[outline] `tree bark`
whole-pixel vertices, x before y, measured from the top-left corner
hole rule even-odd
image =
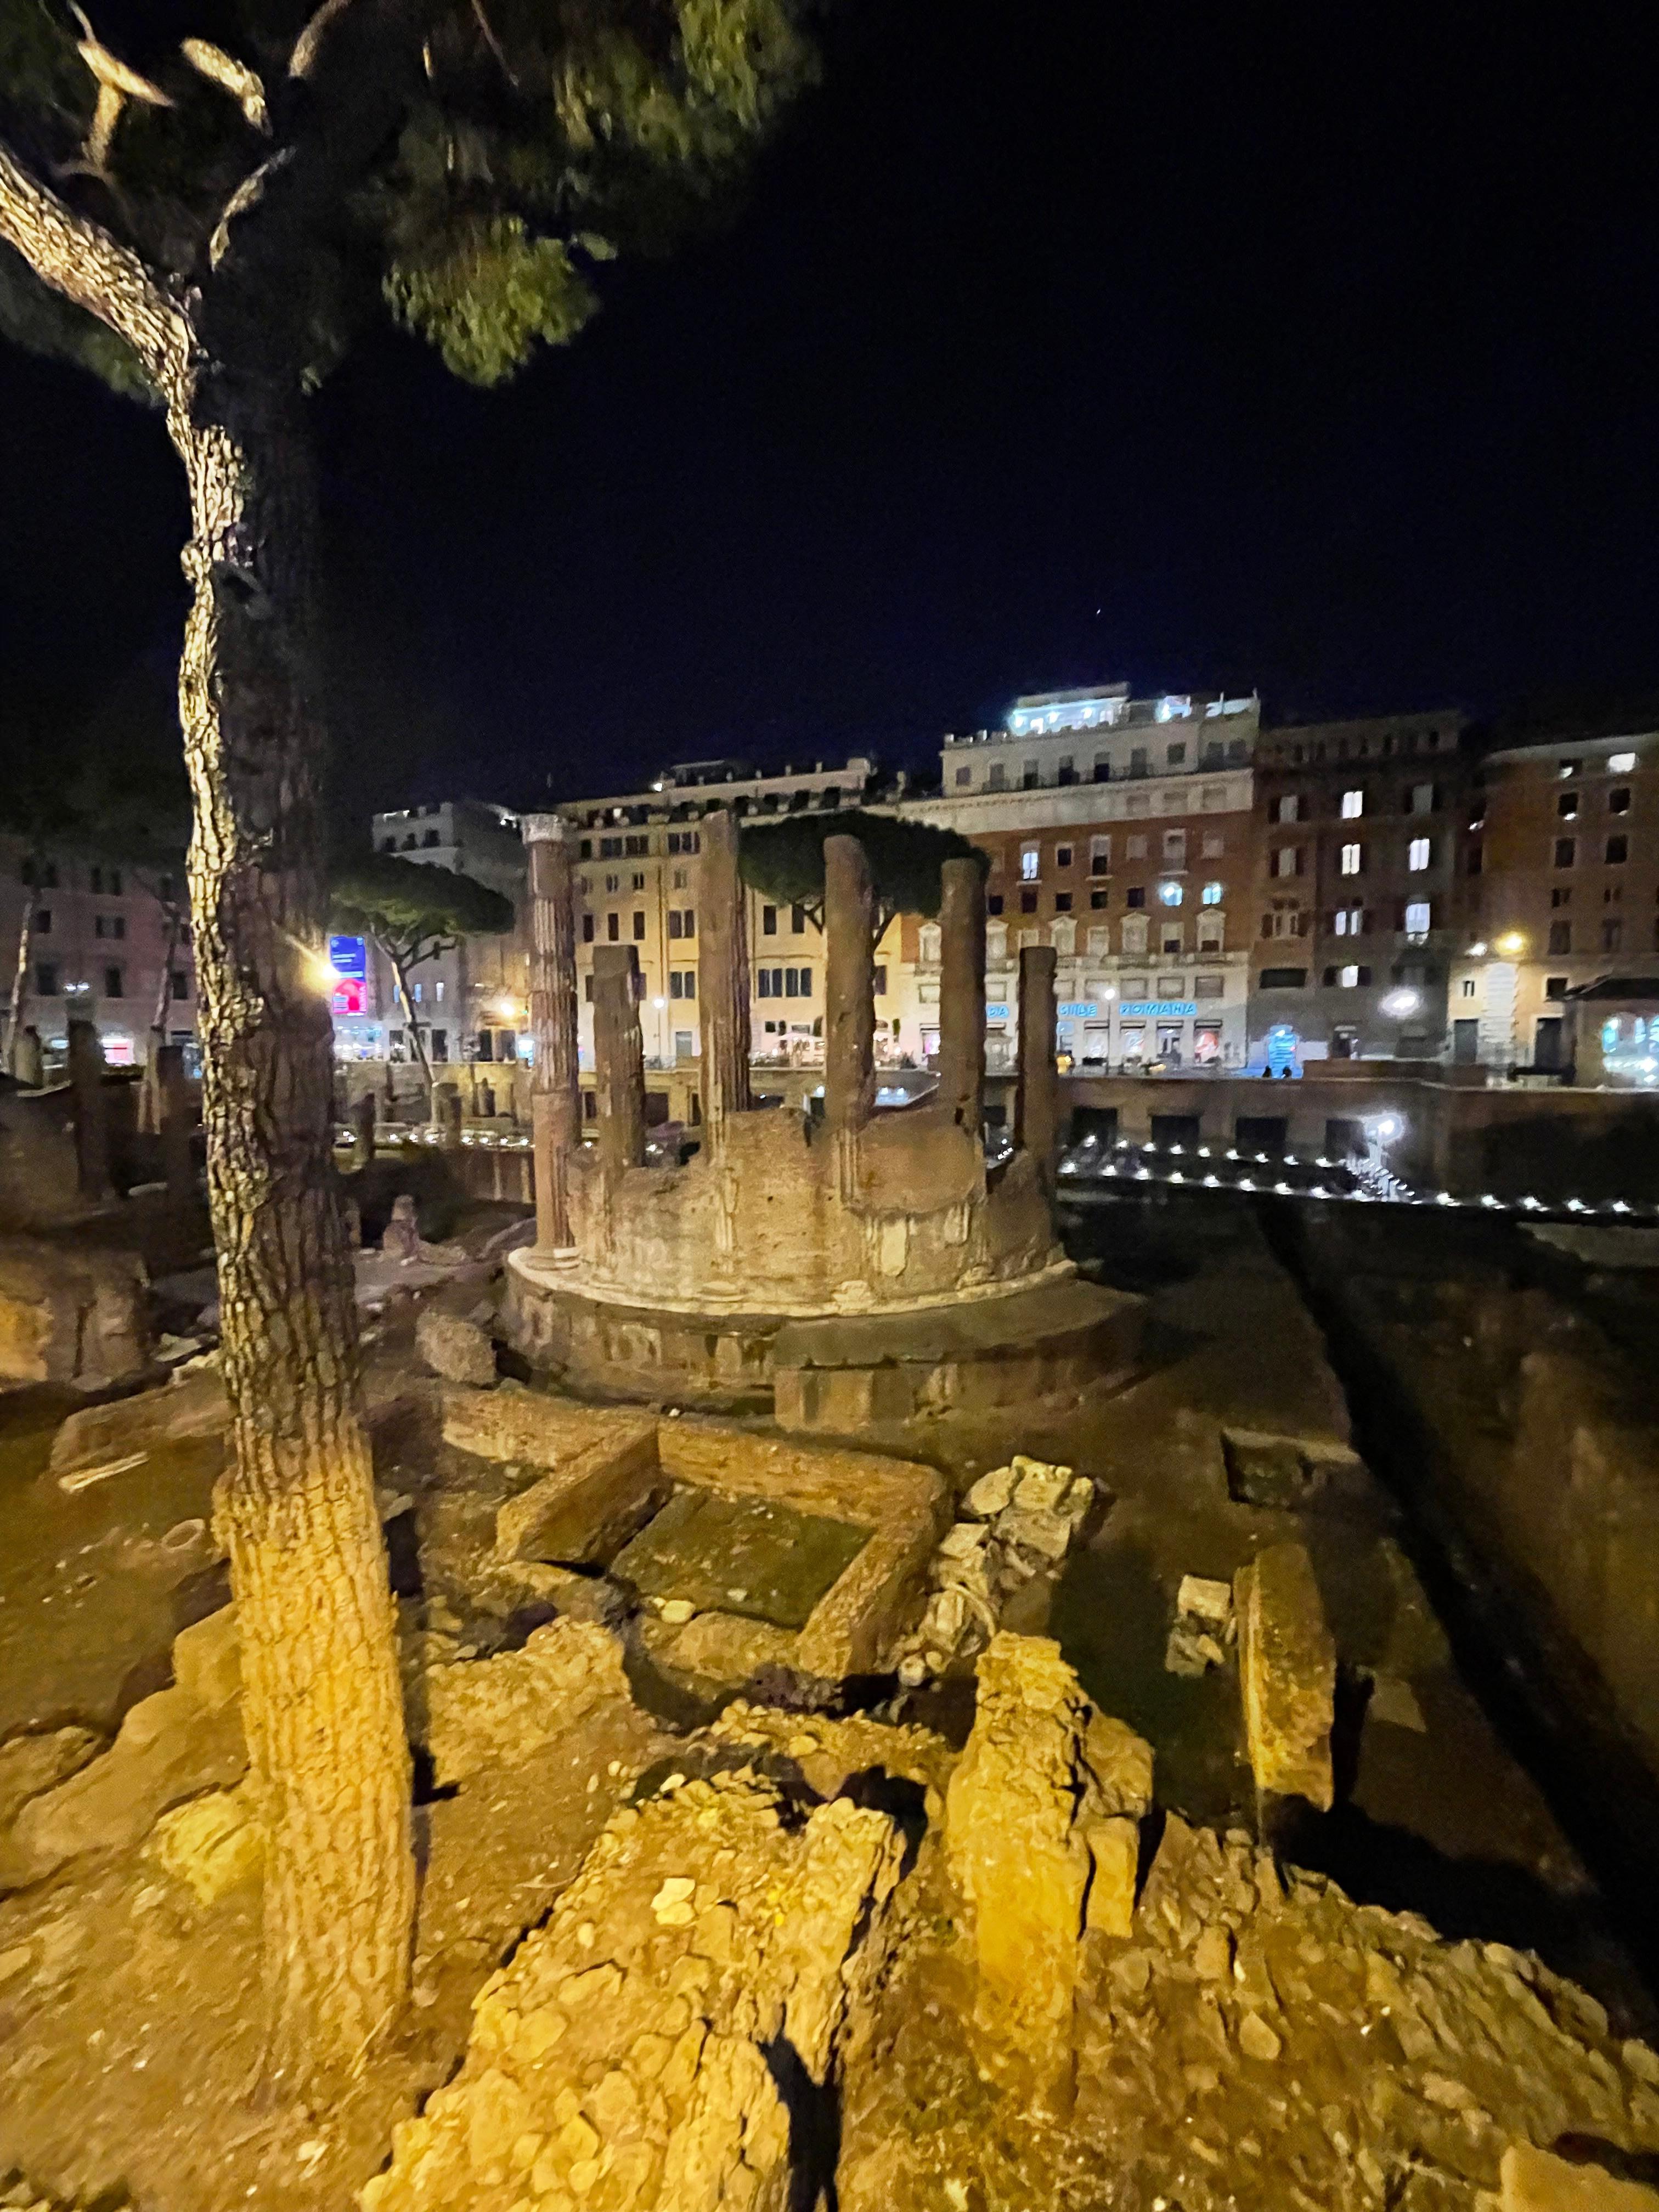
[[[9,1000],[6,1048],[8,1072],[21,1080],[20,1047],[27,1000],[27,986],[32,935],[39,902],[38,880],[41,865],[36,855],[28,868],[28,875],[35,880],[26,883],[17,951]]]
[[[380,948],[392,968],[399,1000],[403,1007],[410,1042],[420,1071],[420,1079],[425,1090],[428,1118],[434,1114],[433,1069],[415,1015],[414,1007],[403,957],[387,942],[380,941]]]
[[[265,1890],[265,1973],[273,2021],[267,2069],[280,2087],[303,2091],[354,2069],[398,2014],[407,1993],[415,1898],[410,1772],[388,1580],[360,1397],[358,1338],[346,1222],[331,1157],[331,1024],[309,972],[326,913],[319,777],[326,747],[314,662],[315,489],[295,393],[231,380],[210,367],[172,398],[168,427],[188,473],[193,536],[184,562],[194,591],[180,668],[180,711],[195,811],[189,866],[204,1048],[203,1112],[221,1297],[222,1356],[233,1415],[234,1459],[217,1501],[237,1601],[250,1762],[271,1839]]]

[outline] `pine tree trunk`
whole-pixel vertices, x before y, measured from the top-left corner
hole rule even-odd
[[[34,881],[26,883],[16,957],[10,994],[6,1043],[8,1071],[21,1080],[21,1065],[20,1048],[27,999],[27,982],[32,937],[38,904],[38,884],[40,869],[39,855],[34,855],[27,872]]]
[[[313,659],[316,490],[296,400],[205,371],[168,420],[188,474],[194,535],[185,562],[194,590],[180,672],[180,710],[196,817],[189,867],[204,1048],[203,1111],[221,1296],[222,1357],[233,1411],[234,1460],[218,1499],[238,1609],[249,1756],[272,1840],[265,1889],[265,1966],[273,2021],[268,2070],[283,2088],[305,2090],[349,2073],[397,2017],[407,1993],[415,1897],[408,1756],[386,1566],[361,1403],[351,1259],[331,1152],[331,1039],[328,1007],[307,973],[325,921],[320,781],[326,745]]]
[[[408,1036],[426,1095],[428,1118],[431,1118],[434,1112],[434,1075],[427,1049],[416,1019],[414,1004],[402,956],[387,944],[381,947],[392,966],[398,993],[404,1012]]]

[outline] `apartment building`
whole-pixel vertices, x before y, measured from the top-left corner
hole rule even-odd
[[[1490,751],[1482,762],[1472,794],[1468,848],[1472,905],[1466,939],[1453,965],[1450,1009],[1454,1060],[1550,1072],[1566,1058],[1565,999],[1608,975],[1645,972],[1659,952],[1659,732],[1643,733],[1540,743]]]
[[[646,1057],[659,1067],[694,1056],[699,1050],[696,993],[700,820],[712,808],[727,808],[743,821],[761,822],[868,805],[879,793],[876,763],[856,755],[838,768],[820,763],[768,775],[739,760],[723,758],[672,764],[645,791],[572,803],[559,808],[576,841],[577,950],[583,994],[579,1035],[583,1060],[591,1065],[592,947],[599,944],[633,944],[640,962],[641,1024]],[[818,923],[801,907],[780,906],[750,892],[747,918],[751,968],[751,1022],[755,1057],[782,1063],[811,1062],[822,1056],[825,947]],[[878,953],[878,1010],[890,1054],[894,1048],[889,975],[899,938],[896,923]]]
[[[410,1015],[434,1066],[457,1061],[513,1062],[523,1054],[528,1019],[528,867],[515,814],[503,807],[478,801],[453,800],[376,814],[371,827],[376,851],[464,874],[501,893],[514,904],[514,927],[508,933],[474,935],[416,968],[410,977],[410,1009],[401,1006],[389,965],[374,945],[353,935],[332,938],[329,951],[336,973],[332,1000],[337,1054],[343,1058],[405,1060],[415,1057],[408,1034]]]
[[[1449,710],[1272,728],[1256,745],[1257,866],[1251,982],[1250,1060],[1276,1066],[1327,1058],[1435,1058],[1445,1048],[1449,975],[1468,902],[1463,870],[1471,775],[1462,714]]]
[[[68,1023],[73,1017],[94,1021],[110,1065],[140,1065],[147,1055],[150,1030],[159,1003],[169,1042],[192,1048],[196,1036],[197,996],[188,922],[174,936],[171,918],[186,897],[184,883],[168,875],[54,847],[35,860],[22,840],[0,836],[0,940],[8,987],[20,950],[23,955],[24,991],[21,1021],[40,1033],[47,1067],[60,1065],[67,1051]],[[32,892],[33,901],[27,946],[19,940]]]
[[[1257,699],[1187,693],[1133,700],[1125,684],[1020,697],[1000,729],[947,736],[941,749],[941,793],[902,802],[902,814],[956,830],[988,853],[988,1054],[992,1066],[1008,1063],[1016,1044],[1018,951],[1024,945],[1051,944],[1058,955],[1059,1045],[1078,1066],[1242,1066],[1246,1052],[1251,892],[1255,878],[1251,778],[1261,714]],[[915,1003],[901,1012],[902,1033],[924,1058],[937,1046],[939,946],[936,926],[908,922],[905,939]]]

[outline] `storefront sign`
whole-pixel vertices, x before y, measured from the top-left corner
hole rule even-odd
[[[337,979],[367,980],[366,941],[362,936],[335,934],[330,936],[328,942],[329,963]]]
[[[1121,1017],[1176,1019],[1194,1016],[1196,1010],[1195,1002],[1171,1001],[1139,1001],[1124,1003],[1120,1009]]]
[[[1060,1017],[1091,1018],[1098,1015],[1098,1006],[1093,1002],[1067,1002],[1060,1005],[1057,1011]]]
[[[1009,1008],[1006,1004],[988,1003],[986,1012],[988,1019],[994,1021],[1006,1021],[1009,1018]]]

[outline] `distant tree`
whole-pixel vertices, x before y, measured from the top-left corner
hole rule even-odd
[[[429,1103],[434,1078],[410,989],[411,970],[456,947],[470,934],[504,934],[514,927],[514,907],[505,896],[456,871],[379,853],[366,853],[340,866],[331,883],[331,918],[337,930],[362,933],[374,943],[392,970],[407,1029]]]
[[[985,854],[954,830],[854,809],[825,815],[802,814],[744,827],[740,842],[740,871],[746,884],[765,898],[781,904],[799,905],[821,931],[825,884],[824,841],[833,836],[852,836],[865,846],[877,900],[877,942],[897,914],[938,915],[943,900],[941,868],[947,860],[967,858],[986,866]]]
[[[410,1763],[359,1373],[350,1264],[332,1151],[329,1011],[310,979],[327,908],[321,787],[327,748],[317,610],[317,492],[303,401],[380,307],[434,345],[457,375],[491,385],[579,330],[596,308],[595,273],[618,250],[654,249],[718,208],[811,63],[793,0],[320,0],[201,1],[217,36],[171,44],[189,1],[106,0],[98,29],[55,0],[0,0],[0,331],[160,405],[190,491],[189,611],[180,672],[180,714],[195,808],[190,879],[204,1057],[204,1106],[234,1454],[218,1509],[239,1608],[249,1755],[273,1840],[264,1891],[273,2074],[289,2086],[347,2075],[397,2019],[407,1994],[414,1908]]]

